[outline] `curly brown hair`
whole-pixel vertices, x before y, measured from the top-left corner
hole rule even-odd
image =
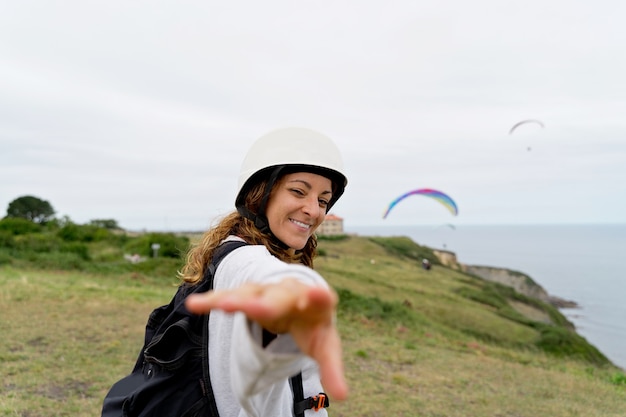
[[[192,246],[187,253],[185,264],[179,272],[179,276],[184,282],[194,285],[199,283],[203,279],[204,273],[209,264],[215,250],[224,239],[231,235],[237,236],[245,240],[248,244],[257,245],[264,245],[272,255],[285,262],[292,263],[299,263],[313,268],[313,260],[317,254],[317,239],[315,235],[311,236],[304,247],[293,255],[270,233],[263,233],[255,226],[253,221],[243,216],[238,212],[234,211],[222,218],[219,222],[204,233],[200,241]],[[252,212],[257,214],[267,186],[267,180],[251,187],[246,196],[245,206]],[[271,192],[273,193],[276,183]]]

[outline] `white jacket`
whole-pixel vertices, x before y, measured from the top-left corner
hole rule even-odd
[[[316,362],[301,352],[289,334],[279,335],[266,348],[262,348],[262,329],[256,324],[247,320],[243,313],[228,314],[215,309],[209,316],[209,364],[211,381],[220,417],[293,417],[293,397],[288,378],[302,371],[304,398],[316,395],[323,391]],[[315,271],[303,265],[286,263],[271,255],[264,245],[249,245],[236,249],[225,257],[217,268],[214,279],[214,288],[218,290],[238,287],[247,282],[268,283],[277,282],[288,277],[297,279],[310,285],[328,286],[324,279]],[[305,410],[305,417],[327,417],[326,409],[317,411]],[[240,239],[232,236],[226,240]]]

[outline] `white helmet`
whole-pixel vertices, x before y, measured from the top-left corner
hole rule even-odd
[[[343,162],[339,150],[330,138],[315,131],[304,128],[285,128],[273,131],[261,137],[252,145],[243,161],[240,171],[236,201],[236,205],[238,209],[243,206],[246,194],[250,187],[264,179],[272,177],[270,181],[275,181],[281,169],[286,168],[292,173],[294,168],[299,171],[312,172],[329,178],[333,184],[333,194],[327,208],[327,212],[343,193],[348,180],[343,172]],[[264,211],[264,206],[260,209]]]

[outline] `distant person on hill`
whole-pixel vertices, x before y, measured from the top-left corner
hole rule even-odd
[[[327,417],[325,393],[333,399],[343,400],[347,395],[347,386],[344,375],[340,339],[335,323],[337,295],[312,267],[317,244],[314,233],[330,209],[341,196],[347,183],[339,150],[329,138],[317,132],[301,128],[287,128],[273,131],[259,138],[248,151],[241,167],[235,204],[236,209],[203,234],[200,241],[188,253],[181,275],[186,285],[199,285],[216,250],[226,242],[246,242],[224,257],[214,273],[214,291],[189,295],[186,300],[187,310],[199,315],[210,313],[208,323],[208,366],[219,417],[268,416],[275,417],[308,416]],[[304,401],[298,401],[291,377],[300,373]]]
[[[427,259],[423,259],[422,264],[423,269],[428,270],[432,269],[431,268],[431,264],[429,260]]]

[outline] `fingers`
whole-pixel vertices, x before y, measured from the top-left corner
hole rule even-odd
[[[220,309],[229,312],[237,311],[246,301],[256,296],[260,290],[260,286],[255,284],[248,284],[233,290],[210,291],[205,293],[189,295],[185,301],[185,305],[190,312],[197,314],[204,314],[208,313],[213,309]]]
[[[199,314],[207,313],[212,309],[221,309],[230,312],[252,310],[258,309],[260,314],[264,312],[277,315],[288,313],[294,310],[299,311],[310,309],[311,303],[327,306],[332,300],[332,295],[325,295],[329,290],[324,288],[312,287],[292,279],[285,279],[279,283],[262,285],[249,283],[234,289],[211,291],[200,294],[193,294],[188,297],[186,307],[192,312]]]
[[[301,306],[302,310],[306,310],[311,313],[320,312],[333,312],[338,302],[338,296],[332,289],[321,287],[308,287],[306,291],[306,296],[302,298],[307,302]]]
[[[204,314],[209,313],[212,309],[217,308],[218,302],[217,304],[218,299],[213,292],[208,293],[200,294],[192,294],[187,297],[185,301],[185,307],[191,312],[195,314]]]
[[[340,340],[336,331],[326,340],[324,352],[319,360],[315,358],[320,367],[320,375],[322,384],[326,393],[333,398],[337,400],[345,400],[348,395],[348,386],[345,377],[342,358]]]
[[[319,365],[321,381],[325,391],[328,395],[337,400],[343,400],[347,398],[348,392],[348,386],[345,378],[344,371],[340,335],[331,320],[318,323],[317,325],[305,328],[295,324],[291,332],[292,336],[300,348],[302,352],[313,358]]]

